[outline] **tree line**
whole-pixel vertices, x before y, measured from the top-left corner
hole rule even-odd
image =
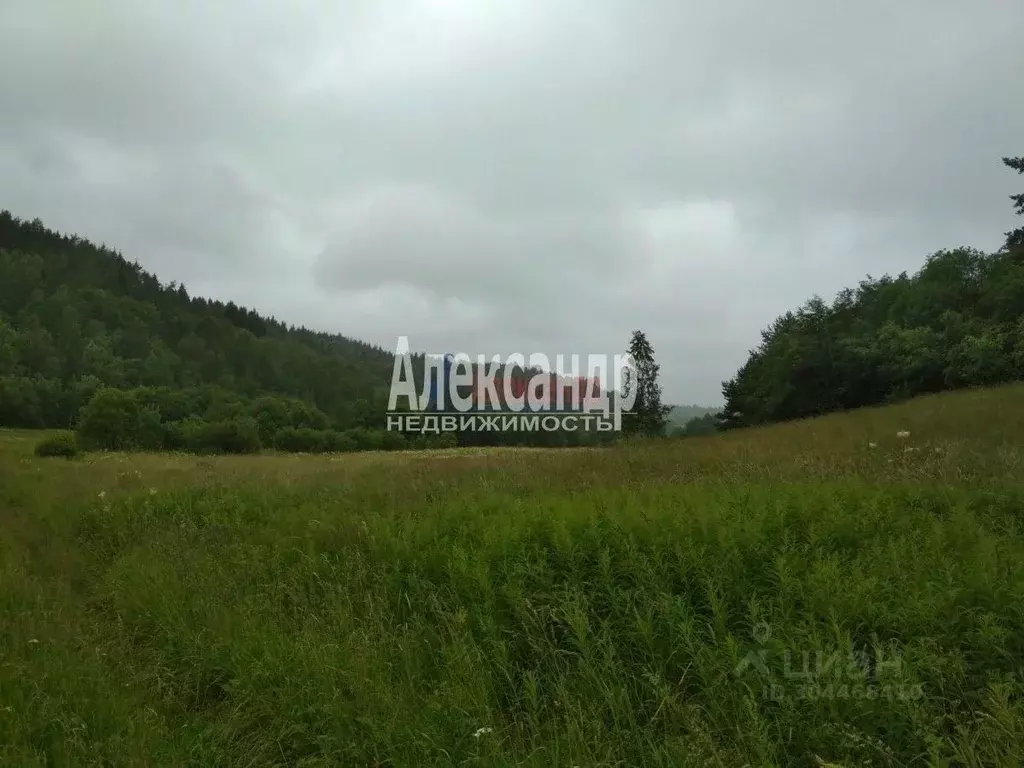
[[[258,450],[329,451],[500,444],[581,445],[606,443],[615,436],[582,432],[422,435],[390,433],[383,429],[395,353],[339,335],[295,327],[236,304],[191,296],[183,284],[165,284],[114,250],[0,211],[0,427],[77,429],[84,447],[246,452]],[[844,289],[830,303],[817,296],[775,320],[735,376],[722,384],[726,405],[719,414],[698,416],[676,432],[686,436],[824,414],[952,388],[999,383],[1024,378],[1024,229],[1007,231],[1005,245],[995,254],[962,247],[932,254],[917,273],[864,279],[856,289]],[[634,331],[628,348],[636,361],[634,414],[624,422],[625,435],[664,435],[669,407],[663,405],[653,348],[642,331]],[[1007,167],[1024,174],[1024,158],[1003,158]],[[1024,214],[1024,194],[1011,195],[1017,215]]]
[[[184,285],[162,282],[114,249],[47,228],[39,219],[25,220],[0,210],[0,427],[76,429],[81,447],[111,449],[184,450],[237,453],[268,449],[311,452],[502,444],[579,445],[606,443],[610,436],[583,432],[519,433],[402,434],[385,430],[385,417],[395,353],[347,337],[295,327],[236,304],[192,296]],[[414,355],[418,391],[423,391],[423,355]]]
[[[881,404],[921,394],[965,387],[1003,383],[1024,378],[1024,227],[1005,233],[1006,242],[998,252],[986,254],[971,248],[946,249],[931,255],[917,273],[864,279],[857,288],[844,289],[831,303],[815,296],[798,309],[778,317],[761,335],[761,341],[735,376],[722,384],[726,404],[715,426],[728,429],[814,416],[829,412]],[[1024,158],[1003,158],[1005,166],[1024,174]],[[1011,196],[1017,215],[1024,214],[1024,194]]]

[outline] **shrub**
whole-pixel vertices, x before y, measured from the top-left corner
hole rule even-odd
[[[358,448],[356,443],[350,435],[346,433],[332,430],[327,432],[327,451],[336,453],[345,452],[355,452]]]
[[[246,409],[242,402],[235,400],[219,400],[211,405],[206,411],[203,417],[206,421],[213,423],[218,422],[231,422],[246,416]]]
[[[347,431],[345,434],[349,436],[358,451],[374,451],[381,450],[383,446],[383,441],[384,431],[377,429],[356,428]]]
[[[96,392],[80,413],[78,425],[79,440],[83,448],[103,450],[161,449],[164,439],[159,411],[151,407],[144,407],[135,392],[105,388]]]
[[[197,416],[192,416],[182,419],[163,424],[164,438],[164,448],[173,451],[189,451],[197,439],[197,434],[207,423]]]
[[[403,433],[395,431],[385,431],[382,436],[381,443],[383,450],[391,451],[396,450],[406,450],[409,446],[406,438]]]
[[[305,428],[320,431],[326,430],[330,424],[328,416],[314,406],[294,398],[289,400],[289,416],[291,425],[300,428]]]
[[[452,432],[445,432],[437,438],[437,447],[443,449],[450,449],[457,448],[459,445],[457,434]]]
[[[275,447],[279,450],[293,452],[318,453],[328,450],[328,436],[324,431],[307,428],[298,428],[288,427],[277,431],[274,441]]]
[[[36,445],[35,450],[35,454],[40,457],[58,457],[73,458],[79,453],[76,435],[72,432],[62,432],[46,438]]]
[[[187,450],[197,453],[219,453],[242,454],[259,452],[261,448],[258,427],[254,420],[247,418],[240,418],[221,422],[191,422],[185,430],[185,441]]]
[[[276,436],[279,431],[290,426],[290,416],[286,402],[279,398],[264,396],[256,400],[250,408],[252,414],[257,423],[262,443],[269,444],[277,444]]]

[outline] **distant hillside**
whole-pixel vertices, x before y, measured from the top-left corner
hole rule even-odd
[[[184,285],[165,284],[114,250],[46,228],[40,220],[26,221],[0,210],[0,426],[33,427],[66,427],[97,387],[134,388],[212,388],[251,398],[265,393],[299,399],[315,406],[337,427],[378,426],[392,371],[393,353],[354,339],[292,327],[243,306],[190,296]]]
[[[0,210],[0,428],[75,428],[83,445],[114,450],[183,449],[208,452],[246,452],[269,449],[310,452],[434,446],[454,441],[456,436],[384,432],[394,353],[347,337],[290,326],[250,308],[189,295],[185,285],[165,284],[115,250],[48,229],[40,220],[27,221]],[[463,444],[510,444],[572,445],[609,440],[612,435],[580,432],[461,432],[457,440]],[[414,353],[413,373],[417,392],[424,391],[422,356]]]
[[[103,388],[131,393],[127,398],[111,395],[96,403],[88,431],[92,443],[110,448],[199,446],[227,450],[267,448],[306,450],[338,444],[375,445],[377,440],[358,433],[345,440],[335,432],[383,429],[394,359],[393,352],[346,337],[290,326],[251,308],[189,295],[186,285],[165,284],[117,251],[82,238],[50,230],[38,219],[29,221],[0,210],[0,427],[65,428],[79,426],[84,407]],[[576,445],[595,436],[546,433],[534,435],[462,434],[459,441],[468,444],[503,442]],[[714,410],[702,405],[674,406],[669,415],[670,431]],[[419,392],[424,366],[413,365]]]
[[[691,419],[698,418],[720,411],[720,407],[714,407],[695,405],[674,405],[668,414],[669,430],[675,427],[684,427]]]

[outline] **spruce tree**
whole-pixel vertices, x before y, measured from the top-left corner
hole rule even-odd
[[[629,371],[625,381],[627,393],[631,393],[633,387],[637,388],[631,415],[624,418],[623,431],[629,434],[651,436],[659,436],[665,433],[667,422],[667,416],[671,408],[661,404],[661,388],[658,382],[659,366],[655,361],[653,348],[642,331],[637,330],[633,332],[628,351],[632,358],[635,366],[635,372]]]

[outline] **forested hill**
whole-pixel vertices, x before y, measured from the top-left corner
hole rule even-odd
[[[99,386],[205,391],[206,397],[225,391],[249,399],[264,393],[292,397],[318,407],[337,428],[379,426],[393,366],[393,353],[349,338],[291,327],[242,306],[189,296],[184,285],[166,284],[114,251],[80,238],[53,232],[37,219],[29,223],[6,211],[0,212],[0,426],[66,427]]]
[[[816,296],[795,312],[787,312],[762,333],[762,341],[734,378],[722,384],[726,404],[718,425],[724,428],[757,425],[873,405],[930,392],[1024,379],[1024,227],[1005,233],[1006,243],[997,253],[987,254],[968,248],[941,251],[929,257],[917,274],[863,280],[857,289],[844,289],[831,304]],[[1024,158],[1003,158],[1004,165],[1024,175]],[[1017,215],[1024,214],[1023,194],[1011,196]]]

